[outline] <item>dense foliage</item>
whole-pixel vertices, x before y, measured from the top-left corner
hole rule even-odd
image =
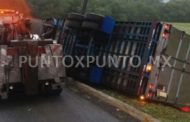
[[[171,0],[167,3],[163,2],[165,0],[89,0],[88,8],[87,11],[90,12],[106,15],[110,15],[120,20],[148,20],[152,21],[153,20],[172,21],[185,22],[189,22],[190,20],[190,0]],[[80,12],[82,5],[83,0],[29,0],[29,2],[32,8],[33,12],[34,15],[40,17],[49,17],[54,16],[59,17],[63,17],[69,12]]]

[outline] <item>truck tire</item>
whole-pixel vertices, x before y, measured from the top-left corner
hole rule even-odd
[[[100,24],[96,23],[97,22],[84,21],[82,24],[82,28],[91,29],[95,30],[99,30],[100,28]]]
[[[65,27],[74,28],[80,28],[81,26],[81,22],[79,21],[70,20],[66,20],[64,24]]]
[[[74,20],[83,21],[84,20],[84,16],[80,14],[76,13],[71,13],[70,15],[69,13],[67,19],[70,20]]]
[[[54,90],[50,87],[48,88],[47,88],[39,93],[46,96],[58,96],[62,93],[62,89],[58,89]]]
[[[87,20],[99,23],[103,23],[102,22],[104,18],[104,16],[96,14],[90,13],[91,14],[87,14],[85,18]]]
[[[55,96],[59,96],[62,92],[62,89],[58,89],[56,90],[52,90],[50,94],[51,95]]]
[[[48,25],[54,27],[55,25],[55,23],[56,19],[54,18],[48,18],[43,21],[44,25]]]

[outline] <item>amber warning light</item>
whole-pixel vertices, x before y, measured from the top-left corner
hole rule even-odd
[[[18,11],[19,11],[19,12],[24,14],[24,16],[28,17],[32,17],[31,12],[30,6],[29,5],[27,1],[28,0],[0,0],[1,5],[0,3],[0,10],[1,8],[0,14],[4,14],[6,12],[2,10],[7,10],[11,11],[9,10],[15,11],[13,10]]]
[[[150,64],[149,63],[146,67],[146,72],[149,73],[152,71],[152,65]]]

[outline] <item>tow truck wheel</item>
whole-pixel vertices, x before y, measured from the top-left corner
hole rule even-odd
[[[50,95],[58,96],[62,93],[62,89],[58,89],[56,90],[52,90],[52,93]]]
[[[52,90],[54,89],[47,89],[43,91],[42,90],[42,95],[49,96],[58,96],[62,93],[62,89]]]
[[[62,90],[62,88],[58,86],[57,86],[56,90],[55,87],[53,90],[53,84],[56,83],[52,80],[51,80],[44,82],[44,81],[41,83],[40,88],[40,92],[41,94],[47,96],[45,95],[50,96],[48,95],[53,96],[59,96],[61,94]]]

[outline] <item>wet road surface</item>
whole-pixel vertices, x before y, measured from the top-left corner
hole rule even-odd
[[[119,114],[120,113],[115,113],[114,108],[113,109],[110,107],[102,105],[98,105],[91,101],[97,101],[95,100],[89,100],[74,92],[66,88],[65,87],[62,93],[59,97],[39,97],[41,96],[26,98],[15,98],[0,102],[0,122],[118,122],[122,121],[129,122],[136,122],[133,118],[127,115]]]

